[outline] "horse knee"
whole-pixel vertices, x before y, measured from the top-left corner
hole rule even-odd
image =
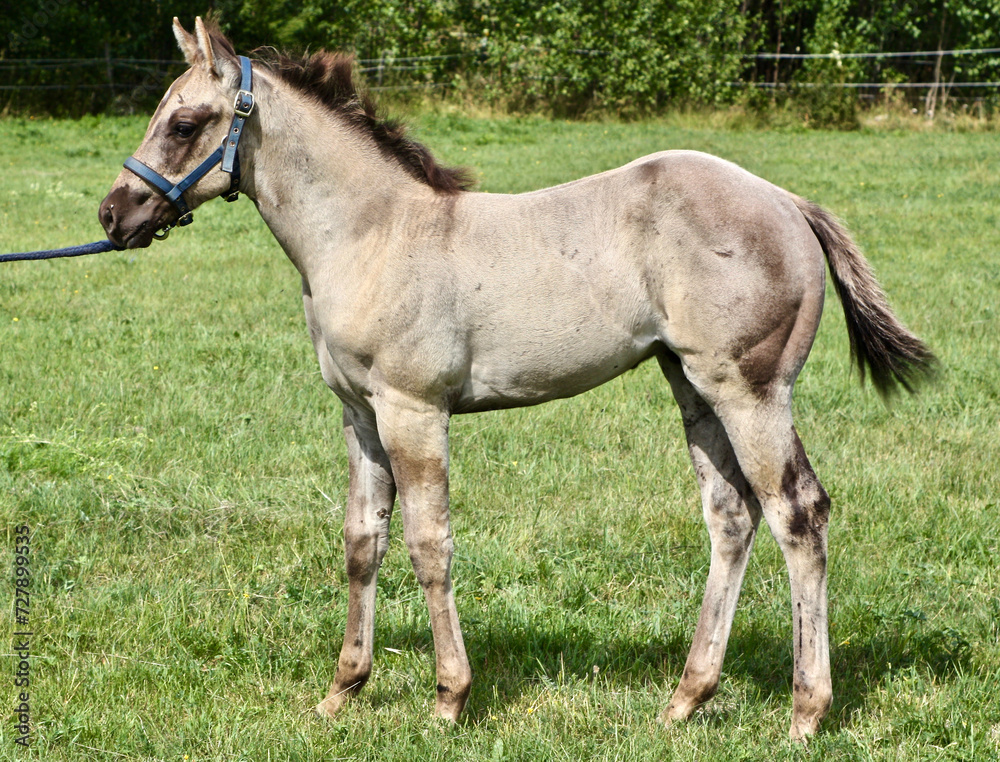
[[[345,540],[345,556],[348,579],[367,579],[377,572],[385,553],[385,545],[379,531],[373,531],[361,528],[350,528],[345,524],[344,536]]]
[[[805,500],[791,501],[791,513],[787,523],[788,532],[792,539],[803,543],[817,545],[822,541],[824,549],[828,527],[830,507],[830,499],[827,493],[817,482],[818,492],[814,497]]]
[[[444,584],[448,581],[453,553],[453,541],[449,531],[438,531],[434,528],[422,528],[408,532],[405,539],[413,568],[418,582],[425,588]]]

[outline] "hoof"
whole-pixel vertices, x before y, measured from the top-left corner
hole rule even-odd
[[[347,696],[344,694],[338,694],[328,697],[314,707],[314,711],[317,717],[327,720],[335,717],[343,708],[347,701]]]
[[[790,739],[805,744],[811,736],[815,735],[818,731],[820,723],[820,717],[797,720],[794,718],[789,732]]]
[[[436,706],[434,714],[435,719],[439,720],[448,725],[453,725],[457,723],[462,710],[462,706],[455,706],[455,704],[443,704],[439,702]]]
[[[662,725],[667,726],[688,720],[693,712],[693,709],[686,710],[672,703],[671,703],[658,715],[658,722]]]
[[[674,693],[669,703],[659,716],[658,721],[664,726],[688,720],[696,710],[711,698],[715,693],[715,685],[709,690],[703,690],[695,692],[683,690],[679,687]]]
[[[789,733],[791,740],[806,741],[808,737],[817,733],[823,720],[828,713],[832,705],[832,693],[827,685],[826,691],[815,691],[809,694],[808,700],[798,700],[793,703],[792,721]]]
[[[458,722],[460,716],[467,702],[471,687],[471,679],[459,685],[457,689],[448,688],[442,683],[438,683],[434,716],[453,724]]]

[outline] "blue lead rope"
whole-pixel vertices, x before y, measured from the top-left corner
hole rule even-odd
[[[113,250],[118,251],[124,250],[116,247],[108,240],[59,249],[45,250],[30,252],[15,253],[0,255],[0,263],[12,261],[37,260],[66,257],[71,257],[108,252]]]

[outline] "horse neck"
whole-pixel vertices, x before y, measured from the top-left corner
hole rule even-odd
[[[404,197],[422,194],[424,188],[400,166],[383,155],[373,140],[351,128],[327,108],[272,77],[266,77],[257,100],[257,121],[247,166],[247,193],[285,252],[305,277],[317,267],[335,267],[337,258],[350,257],[359,236],[372,230],[371,209],[396,209]],[[376,223],[390,224],[389,214]]]

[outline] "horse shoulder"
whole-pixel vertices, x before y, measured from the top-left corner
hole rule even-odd
[[[457,320],[455,295],[440,236],[414,234],[376,249],[355,251],[353,261],[341,267],[327,265],[308,279],[309,297],[305,296],[307,320],[326,383],[339,395],[357,404],[390,388],[430,402],[447,397],[449,387],[462,385],[461,373],[467,365],[463,334]]]

